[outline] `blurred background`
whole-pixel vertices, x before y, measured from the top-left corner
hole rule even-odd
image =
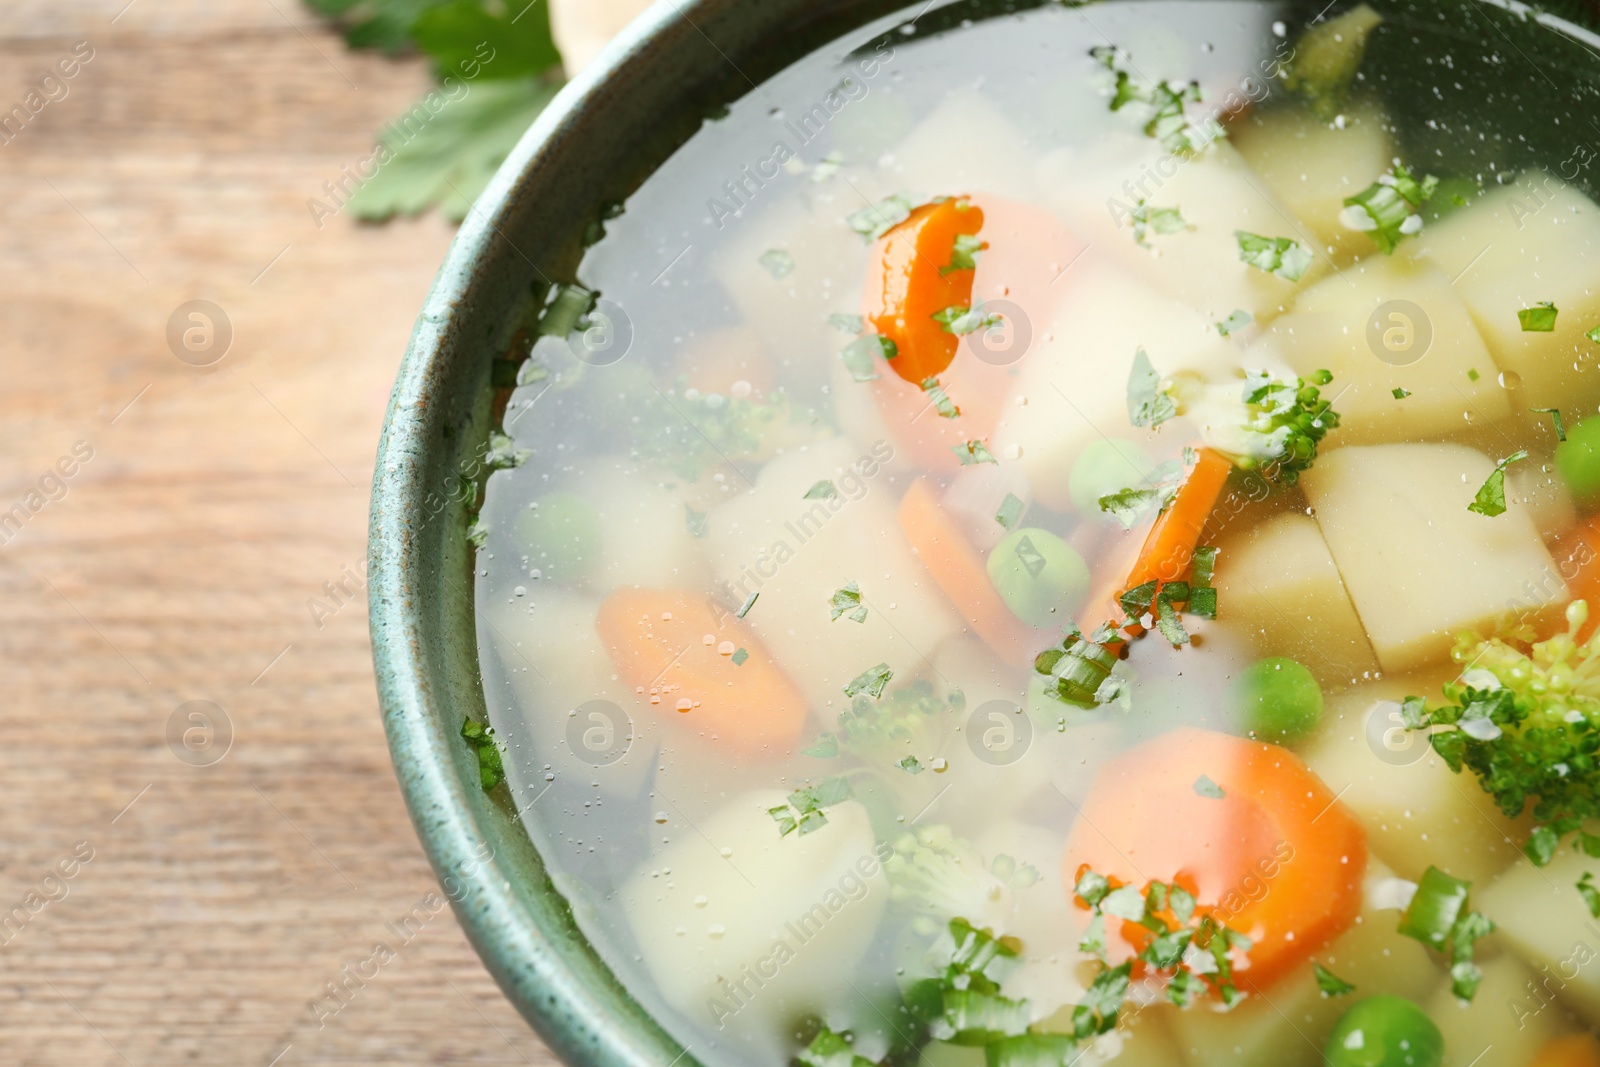
[[[624,0],[7,0],[0,13],[0,573],[0,675],[6,682],[0,755],[0,1062],[31,1065],[553,1063],[468,947],[417,842],[394,779],[377,710],[368,641],[364,575],[368,491],[387,395],[420,305],[461,214],[566,73],[581,67],[644,3]]]

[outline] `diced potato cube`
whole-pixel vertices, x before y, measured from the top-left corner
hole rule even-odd
[[[1357,195],[1390,169],[1394,148],[1381,114],[1371,106],[1356,105],[1345,111],[1342,127],[1321,121],[1300,106],[1282,106],[1259,111],[1232,126],[1229,140],[1259,177],[1268,190],[1304,223],[1340,261],[1373,251],[1371,237],[1344,227],[1339,220],[1346,198]]]
[[[1046,156],[1040,162],[1040,183],[1047,201],[1081,236],[1129,269],[1200,312],[1210,322],[1221,322],[1240,309],[1263,323],[1288,309],[1297,292],[1327,272],[1332,265],[1315,234],[1266,191],[1236,150],[1221,139],[1189,161],[1164,153],[1156,141],[1133,137],[1109,138],[1087,150],[1063,149]],[[1312,254],[1312,261],[1298,281],[1291,281],[1242,261],[1237,232],[1268,238],[1290,238]],[[1178,208],[1191,228],[1174,234],[1146,234],[1147,249],[1135,241],[1132,216],[1142,198],[1153,208]]]
[[[1130,426],[1127,404],[1127,382],[1137,351],[1143,347],[1157,372],[1168,376],[1187,370],[1219,376],[1233,373],[1239,365],[1240,350],[1220,339],[1207,319],[1089,252],[1058,281],[1064,292],[1053,331],[1036,332],[1031,349],[1022,361],[1013,403],[1007,406],[993,439],[997,456],[1016,456],[1029,478],[1036,499],[1055,510],[1070,510],[1069,480],[1073,464],[1086,444],[1111,436],[1136,440],[1154,455],[1176,447],[1182,440],[1164,441],[1175,432],[1170,425],[1153,432]],[[1137,483],[1138,473],[1130,471],[1130,485]]]
[[[1600,208],[1577,190],[1542,172],[1533,172],[1518,183],[1498,189],[1422,232],[1411,252],[1435,261],[1453,280],[1502,372],[1519,377],[1514,405],[1530,420],[1548,419],[1526,410],[1535,407],[1558,407],[1572,411],[1592,411],[1600,396],[1600,350],[1583,335],[1600,324]],[[1559,313],[1554,333],[1523,332],[1517,312],[1544,302],[1555,303]]]
[[[1353,1001],[1353,997],[1327,998],[1322,995],[1309,964],[1267,990],[1265,996],[1248,997],[1230,1013],[1220,1013],[1201,1007],[1172,1015],[1172,1029],[1191,1067],[1314,1067],[1323,1063],[1322,1046],[1336,1021]],[[1418,999],[1434,986],[1440,973],[1421,944],[1397,933],[1398,913],[1365,904],[1356,924],[1316,955],[1316,960],[1358,988],[1356,996],[1387,994]],[[1394,876],[1381,862],[1370,858],[1363,885],[1370,901],[1371,887]]]
[[[708,521],[710,545],[725,607],[736,608],[753,592],[760,597],[745,619],[816,710],[848,703],[841,688],[864,670],[886,661],[900,679],[916,675],[939,643],[959,630],[961,623],[906,542],[893,511],[905,486],[884,468],[893,460],[893,449],[883,441],[870,450],[844,439],[831,439],[770,460],[751,489],[711,512]],[[829,619],[828,596],[851,581],[857,581],[869,612],[865,622]],[[836,495],[805,499],[812,487],[824,480],[834,481]]]
[[[1482,980],[1472,1002],[1462,1002],[1452,992],[1448,978],[1423,1006],[1445,1037],[1442,1067],[1483,1067],[1488,1064],[1524,1067],[1546,1043],[1563,1031],[1560,1007],[1545,1004],[1532,991],[1539,977],[1521,961],[1508,955],[1482,962]]]
[[[1454,774],[1428,745],[1425,736],[1402,729],[1399,717],[1399,702],[1414,694],[1438,703],[1442,684],[1455,676],[1453,668],[1385,679],[1351,688],[1328,698],[1321,730],[1299,753],[1362,823],[1368,834],[1370,847],[1403,877],[1416,882],[1430,865],[1482,885],[1516,861],[1527,829],[1503,817],[1470,771]]]
[[[1514,464],[1507,472],[1507,498],[1521,504],[1528,512],[1540,534],[1548,543],[1571,530],[1576,524],[1577,516],[1572,494],[1564,479],[1557,474],[1552,463],[1535,456],[1531,461]]]
[[[1326,440],[1325,448],[1443,436],[1505,419],[1512,413],[1507,391],[1497,381],[1498,371],[1469,314],[1444,273],[1430,264],[1377,255],[1305,290],[1292,312],[1273,322],[1263,339],[1304,378],[1321,368],[1331,371],[1334,382],[1323,391],[1342,421]],[[1395,398],[1396,387],[1412,395]]]
[[[1262,656],[1288,656],[1306,665],[1325,688],[1341,687],[1377,670],[1379,664],[1316,521],[1302,513],[1283,514],[1224,542],[1219,549],[1216,574],[1219,621],[1242,631]]]
[[[1493,459],[1465,446],[1446,444],[1394,444],[1341,448],[1322,456],[1301,480],[1324,537],[1381,664],[1385,671],[1402,672],[1445,660],[1458,632],[1489,632],[1506,615],[1544,625],[1560,617],[1569,594],[1525,507],[1508,498],[1507,512],[1491,518],[1466,509],[1496,467]]]
[[[1583,1016],[1594,1027],[1600,1023],[1600,925],[1590,915],[1575,883],[1596,866],[1593,860],[1564,846],[1547,867],[1538,868],[1525,858],[1493,883],[1472,896],[1473,906],[1494,920],[1498,929],[1496,936],[1538,972],[1530,977],[1535,986],[1512,993],[1513,1017],[1519,1019],[1530,1013],[1545,1014],[1538,1007],[1553,994]]]
[[[995,194],[1023,201],[1037,200],[1035,181],[1036,153],[1005,112],[975,91],[963,90],[946,97],[892,152],[892,162],[885,167],[885,179],[894,185],[884,193],[903,188],[919,196],[946,195]],[[952,153],[951,146],[982,144],[982,151]]]

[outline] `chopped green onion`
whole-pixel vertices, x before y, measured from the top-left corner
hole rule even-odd
[[[976,254],[987,247],[987,243],[975,235],[958,234],[955,238],[950,264],[940,268],[939,274],[943,277],[960,270],[974,270],[976,266]]]
[[[895,226],[909,218],[916,206],[907,194],[901,193],[892,195],[877,203],[852,214],[846,219],[849,226],[869,242],[877,239]]]
[[[1543,302],[1519,311],[1518,316],[1522,332],[1550,333],[1555,331],[1559,311],[1552,302]]]
[[[1546,413],[1552,416],[1555,432],[1559,442],[1565,442],[1567,437],[1564,423],[1559,408],[1534,408],[1529,410],[1535,413]]]
[[[1249,325],[1254,320],[1250,313],[1241,309],[1237,309],[1224,320],[1215,325],[1222,337],[1227,337]]]
[[[1313,961],[1312,965],[1316,981],[1323,997],[1328,998],[1345,995],[1355,992],[1356,986],[1338,977],[1321,964]]]
[[[921,382],[921,388],[928,397],[940,417],[949,418],[959,417],[960,409],[950,399],[948,395],[936,378],[929,377]]]
[[[863,605],[860,591],[856,582],[852,581],[832,594],[830,621],[835,621],[848,613],[851,620],[860,623],[865,623],[869,610]]]
[[[759,592],[752,592],[742,604],[736,613],[736,617],[741,619],[745,617],[754,606],[759,597]]]

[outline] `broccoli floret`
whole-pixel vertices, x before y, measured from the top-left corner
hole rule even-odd
[[[938,754],[955,722],[955,714],[965,709],[965,699],[959,690],[953,690],[946,699],[939,698],[931,682],[919,680],[886,693],[877,701],[864,694],[858,694],[839,718],[839,744],[866,763],[881,767],[899,766],[909,757],[926,763]]]
[[[970,842],[956,836],[947,825],[924,826],[900,836],[894,843],[895,853],[883,864],[890,881],[891,900],[906,911],[934,920],[933,927],[958,917],[980,926],[1005,927],[1011,915],[1014,892],[1034,885],[1040,878],[1038,870],[1003,854],[987,864]]]
[[[1505,815],[1517,818],[1531,801],[1536,825],[1523,849],[1538,866],[1549,862],[1562,840],[1575,833],[1575,844],[1590,856],[1600,856],[1600,837],[1583,829],[1584,821],[1600,817],[1600,655],[1600,631],[1578,641],[1589,616],[1588,604],[1580,599],[1567,606],[1568,631],[1537,642],[1529,629],[1487,640],[1473,633],[1459,636],[1452,655],[1465,668],[1459,679],[1442,687],[1447,705],[1428,710],[1423,697],[1409,697],[1402,705],[1403,722],[1411,729],[1429,731],[1432,747],[1456,773],[1468,767]]]

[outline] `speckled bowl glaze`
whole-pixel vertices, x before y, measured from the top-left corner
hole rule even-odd
[[[400,783],[423,845],[469,937],[512,1002],[566,1062],[591,1067],[691,1067],[698,1062],[632,999],[585,938],[513,812],[480,788],[475,756],[458,734],[463,717],[486,718],[478,664],[466,500],[460,499],[458,472],[470,470],[490,431],[497,359],[536,279],[569,275],[579,260],[583,227],[610,201],[620,201],[713,111],[811,48],[875,17],[916,6],[889,0],[661,0],[562,91],[513,152],[461,228],[421,313],[393,393],[377,460],[370,528],[370,622],[382,711]],[[1543,107],[1574,108],[1550,74],[1594,80],[1600,40],[1548,15],[1523,15],[1524,46],[1539,47],[1558,37],[1563,52],[1549,64]],[[1506,0],[1485,0],[1520,14],[1527,10]],[[1489,48],[1458,37],[1456,48]]]

